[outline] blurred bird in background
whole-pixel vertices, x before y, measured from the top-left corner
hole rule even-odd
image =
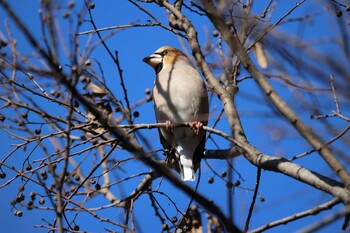
[[[162,123],[167,123],[167,128],[159,128],[160,139],[165,151],[168,161],[172,167],[180,173],[182,181],[195,181],[195,171],[199,168],[201,159],[204,155],[206,134],[202,127],[207,125],[209,112],[208,97],[206,86],[203,80],[184,53],[175,48],[168,46],[163,46],[147,57],[142,60],[155,69],[156,73],[156,77],[153,90],[153,96],[154,106],[157,122]],[[192,128],[184,127],[173,127],[176,123],[191,122]]]

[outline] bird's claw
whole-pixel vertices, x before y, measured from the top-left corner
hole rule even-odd
[[[166,122],[166,130],[172,132],[174,131],[174,126],[172,121],[168,120]]]
[[[204,129],[203,128],[203,124],[202,123],[198,121],[195,121],[190,123],[190,127],[194,130],[195,134],[198,135],[200,130]]]

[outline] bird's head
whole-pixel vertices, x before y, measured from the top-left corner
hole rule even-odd
[[[155,69],[156,73],[157,73],[164,67],[169,66],[173,66],[178,59],[180,59],[188,61],[188,60],[184,53],[183,53],[179,50],[173,47],[169,46],[162,46],[149,56],[144,58],[143,61],[148,64]]]

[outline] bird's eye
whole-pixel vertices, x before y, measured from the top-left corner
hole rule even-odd
[[[162,53],[163,56],[167,55],[169,52],[169,50],[165,49],[167,50],[163,50]]]

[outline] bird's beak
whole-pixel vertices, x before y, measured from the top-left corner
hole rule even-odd
[[[148,64],[154,68],[158,66],[161,62],[162,64],[162,59],[163,59],[161,55],[156,53],[154,54],[153,54],[149,56],[144,58],[143,61]]]

